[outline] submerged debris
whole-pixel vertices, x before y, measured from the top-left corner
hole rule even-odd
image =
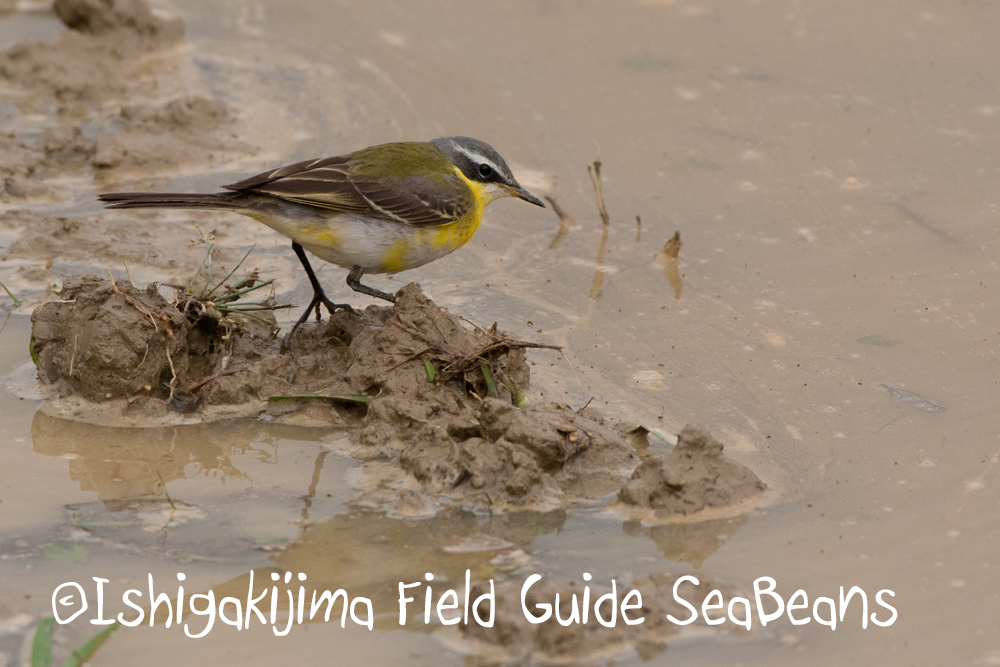
[[[668,240],[661,251],[654,258],[654,263],[664,267],[664,272],[667,279],[674,291],[675,300],[680,298],[683,285],[682,277],[679,271],[679,253],[682,246],[682,243],[679,231],[675,231],[674,235]]]
[[[946,408],[907,389],[881,382],[878,386],[887,391],[891,397],[909,405],[915,409],[924,412],[933,414],[943,412]]]

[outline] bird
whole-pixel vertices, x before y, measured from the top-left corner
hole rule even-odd
[[[297,162],[222,187],[226,192],[203,194],[136,192],[99,194],[98,198],[108,209],[159,208],[230,210],[259,221],[292,240],[292,248],[304,268],[313,290],[312,300],[293,328],[292,334],[315,312],[319,321],[321,304],[331,315],[338,310],[351,310],[350,305],[332,303],[323,290],[304,251],[349,270],[346,281],[351,290],[394,303],[395,296],[361,283],[363,274],[391,274],[423,265],[451,253],[469,241],[481,223],[486,205],[501,197],[515,197],[544,208],[545,204],[520,185],[499,153],[484,141],[464,136],[448,136],[425,142],[395,142],[376,145],[343,155]]]

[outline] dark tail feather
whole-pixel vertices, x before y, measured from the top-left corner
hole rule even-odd
[[[205,194],[145,193],[114,193],[102,194],[97,197],[108,209],[150,208],[212,209],[232,210],[240,207],[241,193],[231,193]]]

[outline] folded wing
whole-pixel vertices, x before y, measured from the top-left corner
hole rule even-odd
[[[224,187],[234,191],[265,194],[301,204],[399,222],[418,227],[444,225],[467,215],[476,201],[468,185],[455,173],[412,173],[405,176],[366,173],[349,155],[300,162],[267,172]]]

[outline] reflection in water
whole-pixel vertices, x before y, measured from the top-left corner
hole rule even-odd
[[[648,526],[637,520],[624,522],[622,526],[623,532],[631,537],[645,537],[654,542],[666,558],[673,561],[688,563],[697,569],[711,556],[739,529],[750,519],[750,513],[734,517],[707,521],[673,523],[662,525]]]
[[[235,468],[230,460],[234,452],[245,452],[260,434],[261,427],[254,423],[206,424],[154,429],[126,429],[98,426],[59,419],[37,412],[32,423],[32,436],[34,451],[52,457],[69,457],[70,478],[80,483],[81,491],[94,491],[109,509],[128,506],[128,500],[146,496],[165,496],[164,485],[170,481],[192,477],[200,473],[222,478],[244,478],[245,474]]]
[[[589,295],[590,301],[599,300],[603,292],[604,272],[603,267],[610,227],[610,219],[605,206],[601,176],[601,160],[595,160],[592,168],[588,165],[588,172],[594,187],[597,206],[602,222],[602,233],[601,240],[597,255],[595,273]]]
[[[674,235],[668,241],[660,252],[654,258],[654,262],[664,267],[664,272],[668,281],[673,288],[675,299],[680,299],[682,288],[682,278],[679,272],[679,254],[682,244],[679,231],[675,231]]]
[[[560,531],[568,515],[561,511],[543,513],[521,512],[489,517],[460,511],[443,512],[433,518],[417,521],[391,519],[379,512],[359,510],[318,523],[304,525],[298,539],[273,558],[276,567],[254,569],[254,587],[257,592],[270,583],[270,572],[279,571],[306,574],[306,599],[311,600],[312,592],[345,590],[352,599],[358,596],[370,598],[377,615],[375,626],[398,630],[398,586],[400,582],[425,582],[425,573],[432,573],[437,596],[449,588],[459,590],[464,586],[466,569],[470,571],[472,580],[484,580],[517,568],[526,558],[511,557],[540,536]],[[227,596],[246,598],[250,577],[249,572],[213,588],[217,599]],[[420,619],[424,592],[421,586],[417,602],[411,604],[411,619]],[[408,627],[422,631],[431,629],[418,621]],[[507,557],[498,557],[499,552],[506,552]],[[296,590],[299,581],[293,579]]]
[[[641,589],[645,624],[634,627],[618,622],[611,628],[601,628],[592,615],[586,623],[529,625],[520,608],[523,583],[528,575],[544,570],[525,550],[542,535],[562,531],[566,513],[514,513],[494,518],[453,510],[424,521],[393,520],[378,512],[359,510],[304,527],[298,539],[272,558],[275,565],[255,569],[212,588],[215,599],[256,600],[264,615],[277,599],[275,620],[267,619],[280,634],[298,623],[329,623],[332,632],[340,622],[352,624],[348,603],[362,597],[370,601],[376,629],[400,630],[400,584],[410,585],[405,630],[418,633],[434,632],[444,645],[467,654],[466,664],[487,664],[544,658],[590,660],[612,657],[632,648],[646,659],[660,655],[682,631],[666,621],[668,613],[681,618],[685,612],[672,596],[679,574],[657,573],[619,584],[618,595],[630,588]],[[747,519],[741,518],[708,522],[701,527],[691,524],[643,529],[638,523],[626,525],[626,534],[652,538],[673,555],[699,565]],[[495,589],[496,625],[481,629],[474,621],[448,629],[438,624],[433,604],[452,589],[458,606],[445,616],[460,618],[467,589],[471,601]],[[571,619],[571,598],[582,592],[582,581],[544,574],[542,582],[534,582],[527,604],[552,601],[558,592],[561,618]],[[681,596],[697,605],[716,587],[729,598],[732,588],[699,574],[700,585],[683,584]],[[586,584],[592,592],[588,608],[598,596],[612,593],[605,580]],[[424,622],[427,583],[431,588],[431,624]],[[699,621],[697,632],[703,635],[711,629]]]
[[[891,200],[891,204],[899,213],[905,217],[908,222],[912,222],[924,229],[932,233],[940,240],[954,243],[956,240],[952,235],[933,225],[928,221],[926,217],[914,211],[906,204],[894,196]]]
[[[312,500],[315,496],[325,458],[330,454],[329,450],[323,450],[318,455],[316,459],[312,476],[307,493],[301,497],[304,503],[301,513],[302,520],[309,520],[309,509],[312,504]]]
[[[549,202],[559,219],[560,223],[559,229],[549,245],[547,249],[554,250],[565,239],[571,229],[577,226],[575,220],[566,213],[557,202],[555,198],[545,194],[545,199]]]

